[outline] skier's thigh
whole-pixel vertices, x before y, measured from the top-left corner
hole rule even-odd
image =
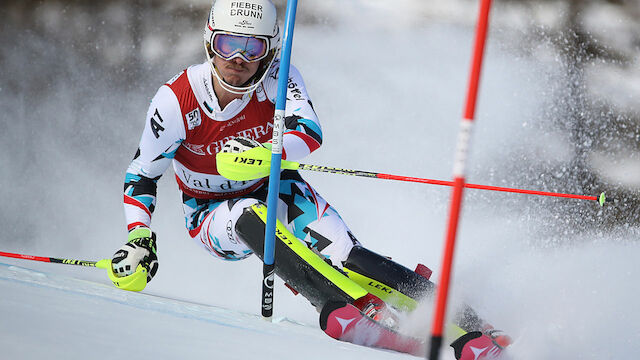
[[[318,193],[306,182],[296,179],[285,180],[281,187],[281,195],[283,188],[290,191],[294,196],[280,196],[278,217],[291,232],[299,239],[304,241],[307,245],[316,250],[330,260],[333,265],[340,267],[357,241],[346,224],[335,209]]]

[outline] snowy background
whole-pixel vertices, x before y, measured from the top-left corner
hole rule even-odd
[[[574,1],[520,2],[496,2],[484,66],[467,180],[472,183],[593,194],[612,189],[617,200],[602,209],[588,201],[554,199],[467,190],[457,250],[453,298],[473,305],[482,315],[516,339],[509,353],[516,359],[619,358],[640,352],[640,315],[635,307],[640,294],[638,191],[640,175],[638,115],[640,32],[637,3],[591,2],[574,15]],[[149,100],[161,84],[188,65],[204,61],[201,33],[208,9],[207,1],[140,2],[9,2],[0,6],[4,21],[0,26],[0,140],[5,149],[0,157],[0,227],[0,251],[89,260],[107,258],[127,240],[121,198],[124,172],[136,149]],[[141,296],[113,289],[102,270],[0,259],[0,344],[5,358],[17,359],[145,356],[170,359],[209,356],[225,359],[270,358],[397,358],[409,356],[355,347],[330,340],[317,327],[317,315],[308,302],[277,283],[275,316],[283,321],[269,325],[259,319],[261,265],[256,257],[232,264],[213,259],[187,236],[174,177],[169,172],[160,180],[153,228],[158,234],[160,271]],[[477,5],[475,1],[383,1],[327,0],[300,2],[292,62],[300,69],[323,126],[324,146],[304,162],[308,163],[446,180],[451,176],[454,146],[463,105]],[[338,209],[358,238],[368,247],[412,268],[419,262],[429,265],[438,279],[450,192],[448,188],[305,172],[304,176]],[[427,337],[431,305],[426,303],[413,331]],[[566,23],[579,25],[578,33],[562,30]],[[600,53],[584,44],[600,43]]]

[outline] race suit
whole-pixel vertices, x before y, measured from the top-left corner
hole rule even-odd
[[[261,143],[268,142],[272,134],[279,62],[274,62],[262,84],[254,91],[234,100],[221,110],[213,89],[213,80],[209,63],[194,65],[176,75],[160,88],[151,101],[139,147],[126,172],[124,191],[125,214],[129,231],[137,226],[150,226],[156,200],[157,182],[172,162],[177,184],[181,192],[187,229],[190,236],[216,257],[227,260],[241,260],[253,253],[236,234],[235,225],[244,208],[267,198],[266,178],[248,181],[232,181],[221,176],[216,169],[216,155],[227,141],[239,136],[253,139]],[[295,171],[282,171],[277,218],[299,239],[331,261],[333,265],[340,267],[357,241],[336,211]],[[283,159],[300,160],[320,147],[322,140],[321,128],[300,74],[295,67],[291,66],[288,83],[283,142]]]

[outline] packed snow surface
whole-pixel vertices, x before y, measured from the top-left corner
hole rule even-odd
[[[3,291],[0,301],[2,359],[87,359],[139,358],[144,359],[193,359],[200,358],[223,359],[294,359],[303,356],[308,359],[352,359],[359,356],[375,359],[398,358],[402,355],[336,342],[314,327],[283,318],[277,319],[272,323],[264,321],[260,316],[223,308],[175,300],[147,294],[121,291],[111,286],[0,263],[0,285]]]

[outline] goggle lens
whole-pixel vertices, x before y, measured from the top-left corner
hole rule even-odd
[[[245,61],[252,62],[260,60],[266,56],[268,51],[267,40],[250,36],[242,36],[224,33],[216,33],[213,38],[213,51],[220,57],[226,60],[229,60],[238,56],[242,57]]]

